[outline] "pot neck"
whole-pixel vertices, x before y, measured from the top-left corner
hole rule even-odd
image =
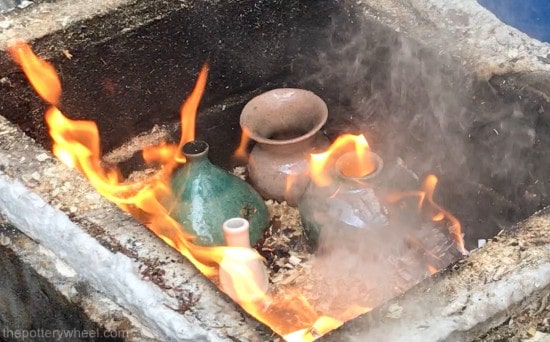
[[[208,156],[209,149],[209,145],[204,141],[198,140],[194,140],[186,143],[182,148],[182,153],[185,157],[187,162],[193,163],[198,162],[205,161],[209,161]]]
[[[317,134],[298,140],[294,139],[288,140],[274,140],[273,139],[274,143],[266,142],[257,142],[257,145],[264,150],[267,151],[280,154],[295,154],[301,152],[307,153],[308,152],[315,147],[315,141],[317,138]]]

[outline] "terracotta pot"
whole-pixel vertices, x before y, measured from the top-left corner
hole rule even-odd
[[[266,92],[254,98],[245,105],[240,118],[240,124],[242,128],[256,144],[251,152],[247,166],[251,183],[264,198],[280,201],[286,200],[290,205],[296,205],[305,189],[309,180],[309,153],[328,145],[328,139],[319,132],[326,122],[328,115],[328,109],[323,100],[312,92],[306,90],[289,88],[281,88]]]

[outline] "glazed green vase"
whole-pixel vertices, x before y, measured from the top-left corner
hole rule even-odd
[[[248,183],[216,166],[209,161],[208,156],[209,145],[203,141],[192,141],[185,144],[182,151],[188,161],[173,175],[171,185],[173,193],[177,200],[171,212],[171,216],[181,223],[186,231],[196,236],[194,243],[205,246],[219,246],[225,244],[222,228],[222,224],[230,218],[241,217],[249,221],[250,225],[250,241],[253,246],[262,237],[264,229],[269,225],[268,211],[262,198]]]

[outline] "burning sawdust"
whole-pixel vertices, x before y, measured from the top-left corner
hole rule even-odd
[[[360,244],[363,251],[355,253],[343,248],[321,253],[313,257],[309,252],[297,210],[273,201],[270,205],[272,224],[258,250],[265,254],[271,271],[272,293],[262,293],[261,302],[251,297],[246,285],[254,289],[251,278],[240,264],[234,264],[231,283],[239,285],[240,291],[237,302],[248,312],[280,334],[291,340],[310,341],[339,326],[344,322],[370,310],[375,305],[403,291],[447,263],[432,265],[441,258],[432,255],[433,245],[424,243],[416,236],[407,239],[392,229],[382,231],[380,235],[393,235],[394,241],[383,241],[392,248],[386,254],[373,247],[377,243],[368,239],[368,246]],[[52,65],[38,58],[26,44],[18,44],[11,49],[13,57],[22,66],[35,90],[50,106],[45,115],[54,144],[53,153],[67,165],[81,170],[101,194],[138,218],[146,221],[147,226],[166,243],[176,249],[189,260],[206,276],[212,279],[218,275],[218,265],[237,252],[260,257],[253,251],[232,249],[224,246],[204,247],[194,245],[179,223],[174,220],[163,203],[171,196],[169,180],[173,170],[185,160],[180,151],[185,142],[194,140],[196,115],[202,94],[206,85],[208,65],[201,69],[194,89],[181,107],[181,135],[179,144],[162,143],[157,146],[146,145],[142,154],[143,160],[150,165],[160,164],[160,173],[150,169],[128,178],[122,176],[122,171],[117,165],[109,166],[101,157],[101,147],[97,125],[92,121],[68,119],[57,107],[61,94],[61,84]],[[431,174],[427,179],[421,191],[400,194],[394,200],[418,196],[420,209],[425,202],[432,212],[432,220],[440,222],[446,219],[452,224],[448,228],[461,251],[466,254],[458,220],[435,203],[432,197],[438,179]],[[321,182],[326,180],[326,166],[333,152],[344,152],[348,146],[354,145],[359,157],[368,147],[365,137],[346,134],[337,140],[328,152],[310,156],[319,168],[311,169],[312,181]],[[389,256],[395,256],[412,275],[403,283],[403,277],[397,277],[388,264]],[[367,160],[359,158],[359,175],[372,171]],[[143,276],[153,279],[162,278],[164,274],[145,271]],[[419,260],[416,264],[406,264],[406,260]],[[424,255],[434,260],[422,262]]]
[[[279,203],[269,199],[266,203],[272,224],[265,232],[265,238],[257,247],[260,253],[266,260],[270,275],[271,282],[276,285],[290,285],[300,281],[299,277],[307,273],[310,268],[311,254],[304,234],[300,216],[298,209],[290,206],[285,202]]]
[[[368,308],[376,307],[391,298],[404,292],[436,271],[461,257],[452,240],[437,223],[424,224],[412,234],[399,239],[400,248],[395,248],[386,255],[365,254],[360,256],[343,248],[327,253],[315,255],[311,249],[305,234],[298,208],[290,206],[285,202],[281,203],[267,199],[266,204],[269,212],[271,225],[265,230],[263,238],[255,247],[264,258],[268,271],[271,291],[275,296],[290,291],[299,291],[319,312],[336,314],[337,317],[346,317],[351,308],[361,307]],[[159,170],[152,168],[133,172],[128,178],[136,180],[143,179]],[[247,179],[246,167],[237,166],[230,172],[243,180]]]
[[[460,255],[451,239],[436,225],[425,224],[414,234],[402,239],[403,248],[399,248],[400,253],[377,256],[373,254],[359,255],[344,248],[325,253],[313,254],[309,247],[298,209],[290,206],[285,202],[279,203],[270,199],[266,202],[272,223],[266,231],[263,240],[255,247],[266,260],[273,293],[283,292],[287,290],[297,290],[321,312],[337,313],[337,317],[345,317],[351,308],[356,306],[374,308],[389,299],[404,292],[442,267],[458,259]],[[433,265],[431,268],[424,265]]]

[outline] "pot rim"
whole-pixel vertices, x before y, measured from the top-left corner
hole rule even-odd
[[[254,97],[246,104],[241,113],[240,125],[242,130],[247,134],[250,139],[258,143],[270,145],[285,145],[304,141],[310,138],[320,131],[323,126],[325,125],[328,118],[328,108],[323,99],[311,91],[305,89],[295,88],[275,88]],[[321,103],[320,121],[306,133],[295,138],[287,139],[274,139],[266,138],[257,134],[244,125],[242,118],[244,113],[249,105],[251,106],[254,100],[265,96],[269,96],[275,92],[283,92],[281,91],[296,92],[307,94],[317,100]]]
[[[345,153],[338,157],[335,163],[335,169],[339,177],[344,178],[342,179],[361,181],[370,180],[378,176],[381,172],[383,168],[383,161],[381,157],[377,154],[369,150],[362,152],[362,153],[371,157],[376,164],[376,169],[372,172],[366,175],[357,177],[349,176],[345,175],[342,171],[341,168],[345,158],[356,155],[356,152],[351,151]]]
[[[192,140],[187,142],[183,145],[181,149],[181,153],[187,158],[192,159],[198,159],[202,157],[207,156],[209,152],[209,145],[206,141],[202,140]]]

